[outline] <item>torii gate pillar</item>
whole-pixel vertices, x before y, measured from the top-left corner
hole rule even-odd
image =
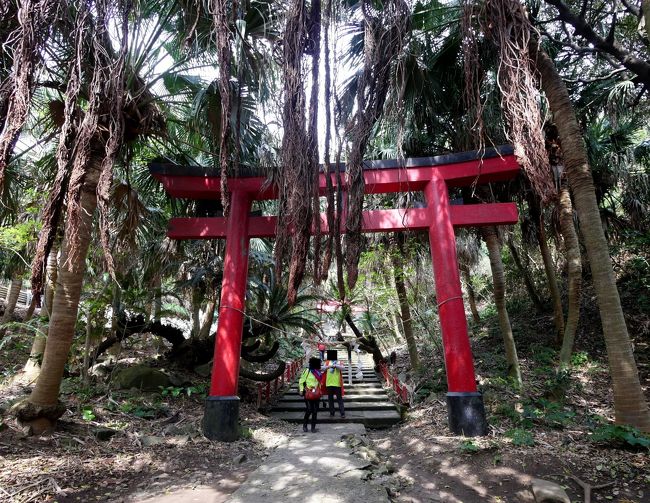
[[[457,259],[455,235],[453,227],[447,186],[444,179],[436,173],[424,189],[424,193],[431,219],[428,232],[434,273],[437,303],[443,342],[448,389],[447,397],[449,426],[452,433],[470,436],[482,436],[488,434],[488,429],[482,396],[477,390],[472,356],[464,307]]]
[[[239,436],[239,406],[240,400],[237,394],[242,340],[241,335],[243,330],[249,254],[248,217],[251,207],[252,198],[249,192],[232,191],[230,211],[227,221],[227,233],[218,323],[215,343],[210,394],[206,399],[203,423],[203,431],[207,438],[223,441],[235,441]]]

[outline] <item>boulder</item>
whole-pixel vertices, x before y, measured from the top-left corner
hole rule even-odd
[[[203,377],[210,377],[212,369],[212,361],[209,362],[195,367],[194,368],[194,372],[200,376]]]
[[[150,368],[142,365],[131,367],[116,372],[113,379],[113,383],[120,389],[128,389],[135,388],[147,391],[158,391],[171,385],[169,377],[164,373],[159,370]]]
[[[571,501],[564,489],[559,485],[553,482],[548,481],[541,479],[535,478],[531,480],[531,489],[537,503],[571,503]]]

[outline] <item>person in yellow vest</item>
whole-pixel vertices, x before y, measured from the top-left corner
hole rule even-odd
[[[304,417],[303,428],[304,433],[308,431],[308,423],[311,416],[311,432],[315,434],[318,430],[316,428],[317,417],[324,379],[324,375],[320,372],[321,366],[321,362],[320,358],[310,358],[309,363],[309,368],[304,369],[299,380],[299,394],[304,397],[306,409]]]
[[[343,376],[342,371],[344,367],[337,359],[337,350],[327,350],[327,359],[325,363],[325,384],[328,398],[330,417],[335,416],[334,403],[334,395],[336,395],[341,418],[346,418],[343,401],[344,390],[343,385]]]

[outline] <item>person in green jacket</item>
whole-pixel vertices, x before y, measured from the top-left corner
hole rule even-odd
[[[320,370],[321,366],[321,362],[320,358],[309,358],[309,369],[304,369],[299,380],[299,389],[300,395],[304,397],[306,409],[304,417],[303,429],[304,433],[308,431],[308,423],[311,415],[311,432],[315,434],[318,430],[316,429],[317,415],[320,401],[321,389],[323,379],[323,375]],[[315,391],[319,397],[308,399],[306,393],[308,389]]]
[[[328,400],[330,416],[331,417],[335,416],[334,402],[334,396],[336,394],[339,411],[342,419],[346,418],[345,413],[343,399],[344,394],[343,383],[343,378],[342,371],[344,367],[337,359],[337,350],[327,350],[327,360],[325,363],[325,384],[328,396]]]

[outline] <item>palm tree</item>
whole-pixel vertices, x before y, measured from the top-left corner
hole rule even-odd
[[[584,140],[567,89],[552,60],[536,42],[530,45],[532,61],[541,77],[542,88],[546,95],[557,126],[563,149],[564,163],[570,188],[572,192],[592,272],[608,356],[608,361],[613,384],[615,413],[617,422],[632,425],[644,431],[650,431],[650,413],[640,382],[637,368],[619,297],[606,239],[604,234]]]
[[[490,262],[492,274],[494,299],[497,310],[500,328],[504,342],[505,348],[508,375],[512,378],[517,387],[521,387],[523,383],[521,373],[516,347],[508,313],[506,308],[505,299],[505,284],[504,269],[501,254],[501,246],[499,240],[497,228],[492,226],[481,227],[481,234],[487,246]]]

